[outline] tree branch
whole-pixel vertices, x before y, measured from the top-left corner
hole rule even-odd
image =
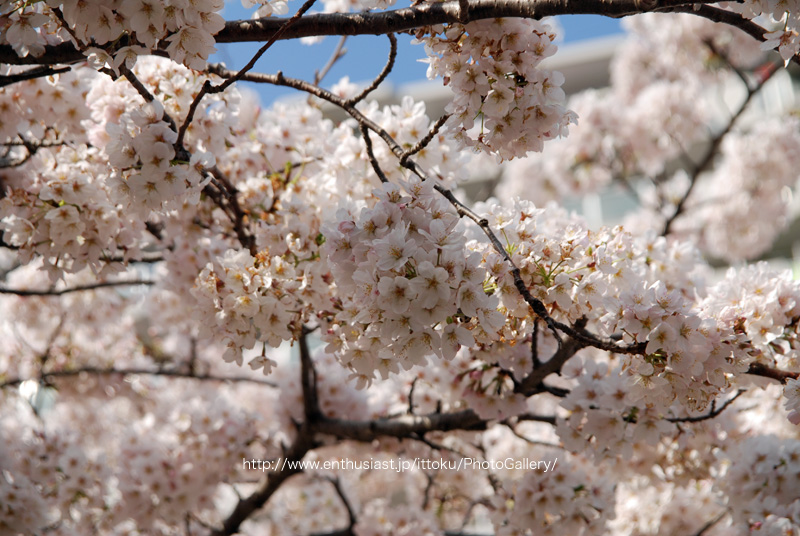
[[[785,371],[767,366],[761,363],[752,363],[749,368],[747,374],[765,377],[772,379],[784,384],[790,379],[798,379],[800,376],[800,372],[795,372]]]
[[[212,531],[211,536],[229,536],[237,533],[242,523],[263,506],[288,478],[303,471],[298,463],[313,446],[311,437],[307,432],[301,431],[295,441],[285,454],[280,468],[268,472],[266,477],[258,490],[248,497],[240,499],[233,511],[224,521],[222,527]]]
[[[71,287],[57,290],[53,289],[49,290],[36,290],[16,289],[0,288],[0,294],[11,294],[24,297],[35,296],[58,296],[70,293],[92,290],[103,288],[123,286],[136,286],[141,285],[150,286],[156,283],[150,280],[130,280],[128,281],[109,281]]]
[[[389,33],[388,36],[390,43],[390,50],[387,62],[382,70],[379,74],[364,90],[354,97],[347,100],[346,103],[349,106],[354,106],[365,98],[383,82],[393,69],[397,54],[397,39],[393,33]]]
[[[352,506],[343,491],[340,482],[337,478],[328,478],[327,480],[332,484],[348,515],[348,526],[342,529],[323,533],[314,533],[310,536],[351,536],[354,534],[353,529],[357,522],[356,516]]]
[[[74,369],[40,373],[39,379],[45,381],[55,378],[68,378],[83,375],[111,376],[116,375],[143,375],[158,376],[216,382],[237,382],[254,383],[273,387],[277,387],[274,382],[257,378],[238,376],[227,377],[170,370],[130,369],[109,369],[93,367],[83,367]],[[0,389],[17,385],[31,378],[14,378],[0,383]]]
[[[369,129],[362,124],[360,127],[360,131],[364,140],[368,158],[377,176],[382,183],[389,183],[388,179],[379,164],[374,154],[373,146]]]
[[[255,512],[264,506],[271,497],[290,476],[304,471],[299,463],[308,451],[314,448],[314,429],[320,420],[324,420],[319,409],[316,388],[316,375],[307,342],[307,336],[310,330],[303,325],[299,341],[301,368],[301,382],[303,394],[305,419],[298,427],[297,437],[284,455],[280,466],[267,473],[266,478],[260,486],[258,490],[248,497],[240,499],[233,511],[225,520],[222,527],[212,532],[212,536],[225,536],[237,533],[241,524],[245,521]]]
[[[484,430],[487,422],[482,419],[471,409],[448,413],[434,413],[426,415],[405,415],[394,418],[385,418],[368,421],[360,421],[332,418],[324,418],[314,426],[316,432],[341,438],[365,442],[369,442],[381,437],[388,436],[400,438],[404,438],[415,435],[420,437],[433,431],[472,430]]]
[[[301,381],[304,404],[304,412],[307,426],[313,423],[321,416],[318,399],[316,370],[313,363],[308,345],[307,336],[311,331],[304,326],[301,329],[301,334],[298,340],[299,345],[301,369]]]
[[[421,139],[411,148],[405,151],[400,158],[400,165],[403,167],[410,157],[418,153],[426,147],[432,140],[450,116],[450,114],[444,114],[433,124],[426,136]]]
[[[555,373],[559,373],[564,364],[581,349],[585,347],[586,344],[572,337],[567,337],[566,339],[553,356],[547,361],[542,363],[520,382],[515,384],[515,392],[520,393],[526,396],[530,396],[543,390],[540,386],[545,378],[551,374]]]
[[[666,221],[661,234],[664,236],[668,235],[674,222],[683,212],[686,204],[698,180],[699,176],[710,168],[725,137],[731,132],[734,125],[738,119],[745,111],[753,97],[758,93],[777,70],[777,65],[773,64],[772,68],[765,77],[758,82],[756,86],[752,88],[746,85],[747,94],[744,100],[738,109],[731,117],[723,129],[711,139],[709,147],[701,161],[695,165],[691,172],[689,186],[677,204],[673,213]]]
[[[314,84],[319,85],[322,80],[328,73],[335,63],[345,55],[347,51],[344,47],[347,40],[348,36],[342,36],[328,61],[321,70],[315,72],[314,79]]]
[[[0,76],[0,88],[23,81],[35,79],[71,71],[71,66],[57,67],[42,66],[21,72]]]
[[[336,36],[377,35],[410,31],[421,27],[463,22],[464,14],[459,0],[451,0],[440,3],[427,3],[394,10],[359,13],[323,13],[302,16],[288,28],[280,30],[288,19],[272,17],[250,20],[229,21],[215,37],[216,43],[258,42],[284,40],[318,36]],[[764,41],[764,29],[738,14],[705,5],[711,0],[615,0],[611,2],[604,0],[469,0],[468,19],[472,21],[502,17],[540,18],[568,14],[593,14],[615,18],[652,11],[689,13],[740,28],[760,41]],[[69,41],[58,45],[48,46],[40,57],[19,57],[10,45],[0,45],[0,63],[13,64],[59,64],[80,62],[86,58]]]
[[[307,0],[290,19],[280,20],[280,25],[271,37],[266,40],[267,41],[256,53],[244,67],[233,76],[225,80],[217,86],[213,86],[210,81],[206,80],[200,91],[195,97],[190,106],[183,124],[176,130],[178,137],[175,145],[177,150],[184,150],[184,137],[199,104],[205,95],[219,93],[224,91],[233,84],[238,81],[249,71],[254,67],[256,63],[276,41],[312,7],[316,0]]]
[[[718,409],[715,406],[715,400],[712,400],[709,412],[703,415],[691,417],[683,417],[667,418],[666,420],[673,423],[684,422],[700,422],[706,420],[712,419],[720,414],[738,398],[747,391],[744,389],[740,389],[733,397],[729,399]]]

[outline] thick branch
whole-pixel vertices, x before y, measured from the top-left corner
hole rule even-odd
[[[425,415],[405,415],[390,419],[386,418],[369,421],[358,421],[343,419],[326,418],[315,424],[315,431],[344,439],[349,439],[365,442],[369,442],[380,437],[387,436],[402,438],[413,436],[422,436],[427,433],[435,431],[470,430],[484,430],[487,422],[481,419],[472,409],[449,413],[436,413]]]
[[[559,372],[566,361],[576,354],[575,353],[586,346],[586,344],[572,337],[568,337],[552,357],[547,361],[542,363],[520,382],[515,385],[515,391],[526,396],[530,396],[541,390],[540,386],[545,378],[551,374]]]
[[[21,72],[0,76],[0,88],[22,81],[31,80],[69,71],[71,68],[70,66],[56,68],[50,67],[39,67]]]
[[[747,373],[752,375],[761,376],[776,380],[783,384],[784,384],[790,379],[798,379],[800,376],[800,372],[791,372],[769,367],[766,365],[759,363],[752,363]]]
[[[285,454],[284,462],[280,468],[269,472],[265,480],[258,490],[248,497],[240,499],[233,511],[224,522],[222,527],[212,532],[210,536],[227,536],[237,533],[242,523],[263,506],[288,478],[297,473],[302,472],[300,464],[291,462],[299,462],[313,446],[310,435],[306,433],[300,433],[295,441]]]
[[[304,326],[298,339],[300,351],[301,373],[301,382],[303,394],[305,421],[299,424],[297,436],[295,440],[285,453],[279,466],[267,474],[266,479],[261,485],[258,490],[248,497],[240,499],[233,511],[225,520],[222,527],[212,532],[212,536],[218,536],[229,535],[237,533],[241,524],[245,521],[255,512],[264,506],[271,497],[290,476],[303,471],[299,463],[308,451],[314,448],[314,428],[322,417],[318,405],[316,374],[307,341],[307,336],[310,330]]]
[[[709,2],[702,0],[683,1],[675,0],[470,0],[468,16],[471,21],[504,17],[538,18],[569,14],[593,14],[617,18],[650,11],[669,11],[690,13],[738,27],[762,41],[764,29],[735,13],[702,5]],[[305,15],[277,36],[277,40],[294,39],[303,37],[337,35],[379,35],[407,31],[422,27],[463,21],[464,15],[459,0],[451,0],[443,3],[423,4],[390,11],[359,13],[328,13]],[[230,21],[215,37],[217,43],[262,42],[275,38],[287,19],[271,17],[253,20]],[[0,45],[0,63],[15,64],[52,64],[80,62],[86,58],[70,42],[57,45],[46,47],[43,56],[19,58],[10,45]]]

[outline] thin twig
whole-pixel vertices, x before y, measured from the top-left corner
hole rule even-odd
[[[314,80],[314,85],[319,85],[320,83],[339,59],[340,59],[345,55],[347,51],[344,47],[348,37],[346,35],[341,37],[330,58],[320,71],[315,71]]]
[[[357,523],[355,512],[350,502],[342,490],[340,482],[338,478],[326,478],[333,486],[339,498],[346,510],[348,517],[348,526],[342,529],[321,533],[312,533],[312,536],[351,536],[354,534],[353,529]]]
[[[389,183],[388,179],[379,164],[374,154],[369,129],[361,123],[360,128],[365,144],[368,158],[377,176],[382,183]]]
[[[747,94],[743,102],[722,130],[711,139],[710,145],[703,158],[692,170],[689,185],[681,198],[678,202],[672,215],[667,218],[661,234],[664,236],[668,235],[675,220],[683,213],[685,206],[697,183],[700,175],[709,169],[724,139],[732,130],[735,123],[744,112],[748,106],[753,97],[763,88],[766,83],[778,69],[775,63],[770,72],[763,79],[759,81],[755,87],[751,88],[746,84]]]
[[[413,399],[414,395],[415,387],[419,378],[415,377],[412,382],[410,388],[408,398],[408,407],[407,412],[410,416],[414,414],[414,408]]]
[[[217,183],[217,187],[222,195],[225,197],[225,202],[230,210],[230,216],[239,240],[242,245],[247,248],[252,256],[256,255],[256,250],[255,237],[246,230],[246,214],[239,204],[238,199],[238,191],[221,170],[215,166],[208,170],[210,174]]]
[[[275,33],[256,53],[245,66],[241,69],[233,76],[225,80],[219,85],[213,86],[209,80],[206,80],[201,88],[200,92],[196,95],[191,104],[184,122],[178,130],[178,136],[175,146],[183,150],[183,144],[185,135],[188,128],[200,103],[206,94],[216,94],[224,91],[233,84],[243,78],[245,74],[253,68],[257,62],[263,55],[281,36],[290,27],[300,19],[314,4],[317,0],[307,0],[294,15],[281,24],[281,25]]]
[[[390,43],[390,50],[387,62],[379,75],[374,79],[370,85],[357,95],[351,98],[346,101],[346,106],[350,107],[354,106],[365,98],[383,82],[390,73],[393,68],[397,54],[397,40],[393,32],[386,35],[388,36]]]
[[[728,513],[727,509],[716,516],[716,517],[710,520],[701,527],[693,536],[702,536],[715,525],[725,517]]]
[[[130,369],[123,369],[88,367],[82,367],[73,369],[40,373],[39,378],[43,381],[59,378],[68,378],[85,375],[108,376],[148,375],[216,382],[237,382],[254,383],[273,387],[277,387],[275,383],[264,379],[242,376],[223,377],[206,374],[196,374],[172,370]],[[26,378],[14,378],[0,383],[0,389],[15,386],[27,380]]]
[[[403,167],[408,158],[418,153],[426,147],[432,140],[434,136],[438,133],[440,129],[449,118],[451,114],[444,114],[434,123],[425,137],[420,140],[411,148],[403,153],[403,154],[400,158],[400,163]]]
[[[139,286],[137,285],[151,286],[155,284],[153,280],[138,280],[116,281],[108,281],[70,287],[62,289],[38,290],[18,289],[0,288],[0,294],[10,294],[23,297],[36,296],[59,296],[70,293],[93,290],[103,288],[123,286]]]
[[[567,450],[561,445],[557,444],[528,438],[521,434],[515,427],[508,423],[504,423],[514,436],[532,445],[549,447],[554,448],[561,450]]]
[[[715,408],[715,401],[713,401],[709,412],[703,415],[698,416],[667,418],[665,420],[675,423],[682,422],[699,422],[711,419],[719,415],[739,397],[747,391],[744,389],[740,389],[733,397],[729,399],[719,408]]]

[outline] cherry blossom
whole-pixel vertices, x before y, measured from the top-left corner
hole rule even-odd
[[[225,21],[219,0],[79,0],[0,3],[0,445],[0,534],[481,534],[799,534],[800,284],[793,273],[760,261],[795,217],[800,124],[789,112],[766,118],[754,105],[799,47],[797,6],[765,2],[671,7],[688,13],[630,14],[653,9],[645,2],[593,3],[579,9],[624,18],[630,35],[613,60],[611,86],[565,97],[569,80],[544,62],[557,55],[555,26],[539,19],[568,7],[507,2],[419,2],[395,11],[384,1],[304,3],[242,0],[258,20]],[[430,78],[440,77],[453,93],[442,118],[410,96],[382,105],[373,92],[402,58],[394,41],[384,73],[364,89],[321,68],[314,83],[252,68],[232,72],[211,58],[217,42],[271,41],[399,31],[424,44]],[[557,204],[565,199],[622,187],[638,207],[609,225],[591,223]],[[270,83],[302,90],[304,98],[264,105],[244,82]],[[503,164],[499,183],[479,193],[469,179]]]

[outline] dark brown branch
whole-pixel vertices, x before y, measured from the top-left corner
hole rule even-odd
[[[323,533],[312,533],[312,536],[353,536],[353,529],[357,522],[356,516],[352,506],[343,491],[340,482],[337,478],[328,478],[334,488],[348,515],[348,526],[342,529]]]
[[[526,396],[530,396],[543,390],[540,386],[545,378],[551,374],[555,373],[559,373],[564,364],[581,349],[585,347],[586,344],[571,337],[567,337],[563,343],[552,357],[535,369],[521,381],[515,385],[515,391]]]
[[[721,407],[717,408],[715,402],[717,401],[712,401],[710,411],[704,415],[689,417],[685,417],[667,418],[666,420],[673,423],[684,422],[700,422],[706,420],[712,419],[720,414],[738,398],[747,391],[740,388],[734,396],[726,401]]]
[[[58,296],[69,293],[93,290],[103,288],[125,286],[136,286],[141,285],[150,286],[155,283],[150,280],[130,280],[126,281],[107,281],[55,290],[56,289],[46,290],[36,290],[16,289],[0,288],[0,294],[10,294],[24,297],[33,296]]]
[[[723,129],[711,139],[709,148],[708,148],[701,161],[697,163],[691,171],[689,186],[677,204],[673,213],[666,221],[662,232],[662,236],[668,235],[674,222],[684,211],[685,205],[698,181],[700,175],[709,170],[725,137],[731,132],[734,125],[738,119],[745,111],[753,97],[758,93],[777,70],[777,66],[773,65],[767,76],[760,80],[754,88],[746,86],[747,94],[745,99],[738,109],[731,117]]]
[[[301,366],[301,381],[304,404],[304,412],[307,426],[313,423],[320,417],[321,413],[318,400],[317,383],[317,375],[308,345],[307,337],[310,332],[304,325],[301,329],[301,334],[298,340]]]
[[[539,440],[531,439],[523,435],[516,429],[516,425],[513,425],[507,422],[502,423],[509,429],[513,435],[529,444],[539,446],[543,446],[563,450],[567,450],[561,445],[557,444]]]
[[[462,22],[464,17],[460,0],[451,0],[440,3],[426,3],[395,10],[360,13],[323,13],[303,16],[288,28],[281,30],[287,19],[271,17],[252,20],[229,21],[215,37],[216,43],[259,42],[321,36],[379,35],[413,30],[421,27]],[[503,17],[539,18],[569,14],[593,14],[615,18],[652,11],[689,13],[740,28],[762,42],[765,29],[738,14],[704,5],[711,0],[674,1],[670,0],[615,0],[611,2],[604,0],[470,0],[468,14],[470,21]],[[10,45],[0,45],[0,63],[15,64],[52,64],[80,62],[86,58],[70,42],[47,47],[43,55],[19,57]]]
[[[531,336],[531,356],[533,369],[539,368],[541,366],[541,362],[538,351],[538,342],[539,320],[534,320],[533,325]]]
[[[177,150],[182,151],[184,147],[183,143],[186,132],[193,118],[199,104],[206,94],[214,94],[222,92],[236,82],[242,79],[243,76],[254,67],[256,63],[276,41],[312,7],[316,0],[307,0],[291,18],[280,21],[280,25],[276,31],[256,53],[244,67],[233,76],[225,80],[217,86],[213,86],[207,79],[201,88],[200,92],[196,95],[191,104],[184,122],[176,132],[178,132],[178,137],[175,145]]]
[[[129,82],[146,102],[151,103],[157,100],[153,95],[126,65],[124,63],[119,66],[119,71]],[[178,132],[178,128],[176,122],[166,110],[162,103],[161,108],[163,112],[163,118],[174,132]],[[184,155],[178,154],[178,158],[184,157]],[[106,73],[110,75],[114,73]]]
[[[257,378],[238,376],[227,377],[167,370],[135,369],[109,369],[93,367],[82,367],[80,368],[42,373],[38,378],[44,381],[59,378],[69,378],[84,375],[111,376],[119,375],[123,376],[130,375],[143,375],[158,376],[216,382],[237,382],[254,383],[273,387],[277,387],[274,382]],[[28,379],[24,378],[15,378],[0,383],[0,389],[18,385]]]
[[[401,438],[406,438],[412,436],[421,436],[434,431],[471,430],[486,430],[486,421],[482,420],[473,410],[469,409],[451,413],[434,413],[426,415],[405,415],[394,418],[385,418],[368,421],[357,421],[344,419],[324,418],[314,426],[316,432],[341,438],[365,442],[369,442],[381,437],[387,436]]]
[[[0,144],[1,147],[6,147],[4,154],[0,159],[0,168],[12,168],[21,166],[27,162],[37,153],[39,149],[64,146],[68,143],[60,140],[52,141],[42,141],[34,142],[28,140],[19,134],[19,140],[13,140]],[[16,147],[23,148],[27,151],[25,155],[15,160],[11,160],[9,157],[11,149]]]
[[[217,188],[221,195],[221,197],[213,199],[228,215],[233,225],[239,241],[249,251],[252,256],[255,256],[257,252],[255,238],[247,229],[247,215],[238,203],[238,191],[221,170],[216,166],[208,170],[216,184]]]
[[[693,536],[703,536],[707,532],[715,525],[723,519],[728,513],[728,511],[723,511],[715,517],[710,520],[701,527]]]
[[[387,62],[381,72],[361,93],[346,101],[347,106],[354,106],[365,98],[383,82],[393,69],[397,54],[397,39],[393,33],[389,33],[388,36],[390,43],[390,50]]]
[[[556,417],[552,415],[541,415],[526,413],[516,417],[517,422],[531,421],[536,422],[540,422],[550,424],[554,426],[556,425]]]
[[[444,114],[436,121],[424,138],[420,140],[411,148],[403,153],[400,159],[400,165],[403,167],[410,157],[418,153],[426,147],[432,140],[434,136],[438,133],[440,129],[449,118],[451,114]]]
[[[686,5],[669,6],[659,9],[658,12],[669,13],[687,13],[702,17],[712,21],[729,25],[738,28],[760,42],[765,41],[764,35],[767,30],[750,20],[737,13],[708,5]],[[796,56],[791,59],[796,63],[800,63],[800,59]]]
[[[224,521],[222,527],[212,531],[211,536],[229,536],[237,533],[242,523],[246,521],[252,514],[264,506],[271,497],[289,477],[302,471],[298,463],[313,446],[310,434],[302,429],[297,438],[284,455],[283,459],[286,463],[279,468],[268,472],[266,478],[258,490],[248,497],[240,499],[233,511]]]
[[[225,536],[237,533],[241,525],[245,521],[255,512],[264,506],[271,497],[290,476],[303,471],[299,463],[307,453],[315,447],[314,438],[316,426],[323,418],[319,408],[317,394],[316,373],[307,343],[307,335],[312,331],[302,325],[298,341],[300,350],[301,376],[305,420],[298,425],[297,438],[284,454],[280,466],[269,472],[257,491],[245,498],[240,498],[232,513],[225,520],[222,527],[212,532],[211,536]]]
[[[538,389],[540,392],[547,393],[553,396],[560,398],[564,398],[569,395],[571,391],[568,389],[553,386],[543,382],[539,385]]]
[[[376,174],[381,182],[384,183],[390,182],[381,168],[374,154],[372,142],[369,129],[363,124],[359,126],[364,140],[368,158]]]
[[[314,85],[319,85],[320,83],[328,73],[335,63],[345,55],[347,51],[344,47],[347,40],[348,36],[342,36],[328,61],[321,70],[315,71],[314,80]]]
[[[0,88],[23,81],[36,79],[61,73],[67,72],[72,69],[70,66],[58,67],[51,67],[43,66],[17,73],[0,76]]]
[[[408,399],[408,407],[407,412],[410,416],[414,414],[414,393],[417,382],[420,379],[417,377],[415,377],[412,382],[409,390]]]
[[[798,379],[800,376],[800,372],[793,372],[776,369],[760,363],[752,363],[747,372],[748,374],[770,378],[784,384],[790,379]]]

